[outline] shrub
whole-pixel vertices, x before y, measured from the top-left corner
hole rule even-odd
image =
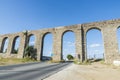
[[[15,48],[12,53],[15,54],[19,53],[18,52],[18,48],[17,51]]]
[[[36,50],[34,47],[35,46],[28,46],[25,48],[24,57],[26,57],[36,60],[37,57]]]
[[[74,58],[72,55],[68,54],[67,57],[68,60],[73,60]]]

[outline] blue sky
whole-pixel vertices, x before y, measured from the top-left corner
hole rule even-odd
[[[104,42],[103,44],[103,39],[102,35],[100,31],[95,29],[90,29],[92,30],[88,31],[86,36],[87,38],[87,57],[90,58],[95,58],[93,57],[98,58],[103,58],[104,50],[104,44],[103,46]]]
[[[105,20],[120,18],[120,0],[0,0],[0,34],[4,34],[11,33],[20,32],[26,30],[35,30],[45,28],[49,28],[61,26],[68,25],[78,24],[90,22]],[[65,39],[67,41],[66,44],[71,42],[71,44],[74,43],[74,40],[73,40],[69,42],[69,41]],[[99,43],[102,44],[99,42],[95,43],[95,44]],[[67,53],[72,53],[71,51]],[[68,36],[69,36],[69,32],[68,35],[66,34]],[[95,39],[92,40],[96,41]]]
[[[44,28],[61,26],[75,24],[90,22],[105,20],[117,18],[120,18],[120,9],[119,11],[120,5],[119,6],[120,1],[118,0],[0,0],[0,34],[23,31],[23,30],[29,30],[34,30]]]

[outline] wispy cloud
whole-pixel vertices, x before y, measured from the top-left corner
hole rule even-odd
[[[32,41],[28,44],[33,45],[35,44],[35,41]]]
[[[76,44],[73,42],[67,42],[68,46],[74,46]]]
[[[90,48],[99,47],[102,45],[97,43],[96,44],[92,44],[89,46]]]

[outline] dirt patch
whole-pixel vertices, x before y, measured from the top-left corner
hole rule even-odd
[[[116,66],[102,64],[98,62],[97,63],[93,63],[90,65],[77,65],[73,64],[67,68],[49,77],[43,80],[120,80],[120,67],[114,67]]]

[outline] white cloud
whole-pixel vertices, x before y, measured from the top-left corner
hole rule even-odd
[[[99,50],[95,50],[95,52],[99,52]]]
[[[74,46],[76,44],[73,42],[67,42],[68,46]]]
[[[98,54],[102,51],[98,50],[93,51],[97,54]]]
[[[67,41],[68,44],[72,42],[68,41]]]
[[[64,49],[64,51],[68,51],[68,49]]]
[[[100,47],[102,45],[100,44],[96,44],[98,43],[94,44],[92,44],[88,47],[94,48],[95,47]]]
[[[36,42],[32,41],[28,44],[33,45],[34,45],[34,43]]]
[[[103,52],[99,50],[92,50],[87,53],[89,55],[99,54],[102,54]]]

